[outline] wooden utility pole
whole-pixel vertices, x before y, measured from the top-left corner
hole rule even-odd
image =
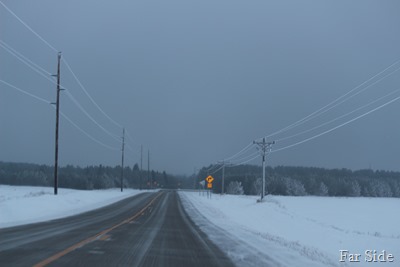
[[[221,192],[222,196],[224,193],[224,189],[225,191],[224,186],[225,172],[225,159],[223,162],[222,177],[222,188]]]
[[[141,191],[142,188],[142,175],[143,167],[142,169],[143,159],[143,145],[141,145],[141,154],[140,169],[140,173],[139,177],[140,181],[139,182],[139,187]]]
[[[122,162],[121,166],[122,164],[121,173],[121,192],[123,192],[123,183],[124,167],[124,152],[125,136],[125,130],[123,127],[122,143]]]
[[[57,94],[56,103],[51,103],[56,105],[56,121],[55,142],[55,157],[54,176],[54,194],[57,195],[58,193],[58,148],[59,128],[59,118],[60,98],[60,90],[61,92],[60,85],[60,71],[61,51],[60,53],[59,51],[58,56],[57,75],[52,75],[57,77]]]
[[[152,186],[150,179],[150,152],[148,148],[148,175],[147,180],[149,184],[150,182],[150,189]]]

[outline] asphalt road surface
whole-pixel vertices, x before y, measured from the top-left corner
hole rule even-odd
[[[197,226],[192,222],[183,209],[176,191],[162,191],[157,193],[143,193],[97,210],[66,218],[52,221],[9,228],[0,229],[0,266],[145,266],[171,266],[175,267],[216,266],[234,266],[229,258],[215,246]]]

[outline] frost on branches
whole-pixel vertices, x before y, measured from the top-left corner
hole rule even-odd
[[[241,183],[242,182],[233,181],[231,182],[230,182],[227,188],[227,194],[239,195],[243,195],[244,193],[243,187]]]

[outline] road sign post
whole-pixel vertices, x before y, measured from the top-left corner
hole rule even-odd
[[[207,195],[210,199],[211,197],[212,183],[214,180],[214,178],[210,175],[204,180],[207,181]]]

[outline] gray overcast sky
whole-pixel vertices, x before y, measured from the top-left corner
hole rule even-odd
[[[48,42],[60,51],[89,93],[105,112],[128,130],[135,142],[127,139],[133,151],[127,150],[126,163],[130,165],[140,161],[140,144],[151,151],[152,168],[169,172],[191,174],[194,167],[198,168],[233,155],[253,140],[278,130],[300,119],[344,94],[400,59],[400,1],[238,1],[234,0],[172,1],[107,1],[1,0],[16,14]],[[371,167],[375,169],[399,170],[400,132],[399,115],[400,101],[388,106],[340,129],[293,148],[271,154],[267,160],[270,165],[298,165],[356,169]],[[0,161],[8,161],[53,164],[55,111],[51,106],[21,93],[0,83]],[[120,165],[120,143],[108,135],[86,117],[63,91],[61,98],[61,110],[80,127],[116,151],[102,147],[84,135],[67,121],[61,117],[60,144],[60,163],[85,166],[95,164]],[[0,39],[49,72],[55,73],[57,54],[25,27],[0,5]],[[36,73],[0,47],[0,79],[50,101],[55,99],[55,85]],[[343,104],[293,130],[274,136],[271,140],[295,134],[335,118],[400,88],[400,71],[394,73]],[[116,135],[121,135],[121,129],[100,113],[83,92],[63,62],[61,68],[61,83],[104,128]],[[276,143],[275,149],[287,146],[331,128],[400,95],[398,92],[366,109],[311,132]],[[239,159],[254,152],[254,147],[242,155]],[[259,164],[259,158],[249,163]]]

